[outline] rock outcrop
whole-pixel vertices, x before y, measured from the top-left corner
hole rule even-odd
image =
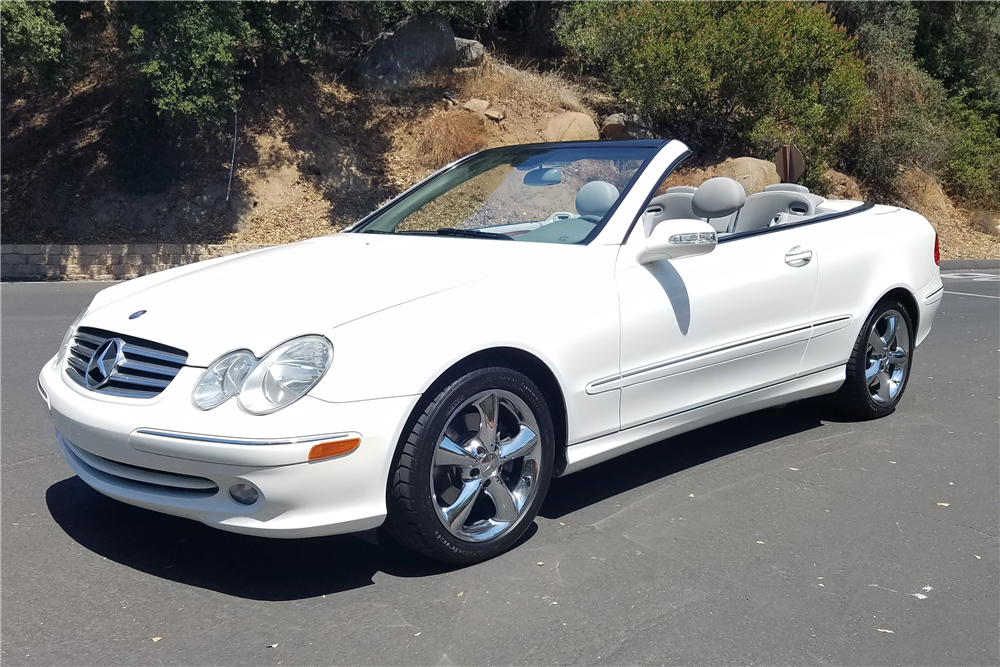
[[[482,43],[475,40],[465,39],[456,37],[455,42],[457,54],[456,67],[468,67],[481,65],[484,61],[485,57],[485,49]]]
[[[356,84],[363,87],[396,87],[404,85],[416,75],[438,68],[454,66],[458,60],[455,36],[450,24],[442,15],[412,15],[399,23],[393,32],[380,34],[371,46],[359,65],[355,77]]]
[[[567,141],[596,140],[601,137],[597,127],[591,117],[581,112],[566,112],[553,117],[542,134],[547,141]]]

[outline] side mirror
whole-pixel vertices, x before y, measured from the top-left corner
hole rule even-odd
[[[662,220],[645,239],[644,247],[637,253],[637,261],[642,265],[665,259],[674,259],[705,254],[712,251],[717,246],[717,234],[714,228],[706,222],[694,219]]]

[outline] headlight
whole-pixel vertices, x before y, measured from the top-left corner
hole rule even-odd
[[[64,362],[70,345],[80,323],[89,311],[90,306],[88,304],[79,314],[70,325],[65,334],[57,354],[56,366],[61,368]]]
[[[215,408],[236,394],[243,410],[252,414],[263,415],[279,410],[305,395],[322,378],[332,361],[333,349],[329,341],[320,336],[306,336],[283,343],[259,361],[248,351],[231,352],[220,358],[207,369],[196,384],[192,395],[193,405],[204,410]]]
[[[192,397],[195,406],[203,410],[207,410],[216,407],[238,393],[247,376],[257,363],[256,359],[249,351],[237,351],[225,355],[212,364],[205,372],[197,383],[193,392]]]

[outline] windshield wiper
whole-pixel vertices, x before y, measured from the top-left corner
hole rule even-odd
[[[436,230],[436,234],[444,236],[450,236],[476,238],[486,238],[508,240],[516,240],[511,237],[501,233],[494,233],[471,229],[445,228],[440,228]]]

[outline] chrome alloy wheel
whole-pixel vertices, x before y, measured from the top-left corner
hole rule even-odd
[[[903,385],[908,368],[910,352],[910,335],[904,318],[898,311],[891,309],[884,312],[875,322],[870,331],[867,344],[865,377],[870,397],[876,405],[886,405],[895,399]]]
[[[482,392],[466,400],[448,419],[442,433],[437,438],[431,473],[431,495],[438,517],[450,533],[462,540],[480,542],[497,537],[516,525],[536,495],[540,469],[541,451],[536,418],[525,402],[513,393],[498,389]]]

